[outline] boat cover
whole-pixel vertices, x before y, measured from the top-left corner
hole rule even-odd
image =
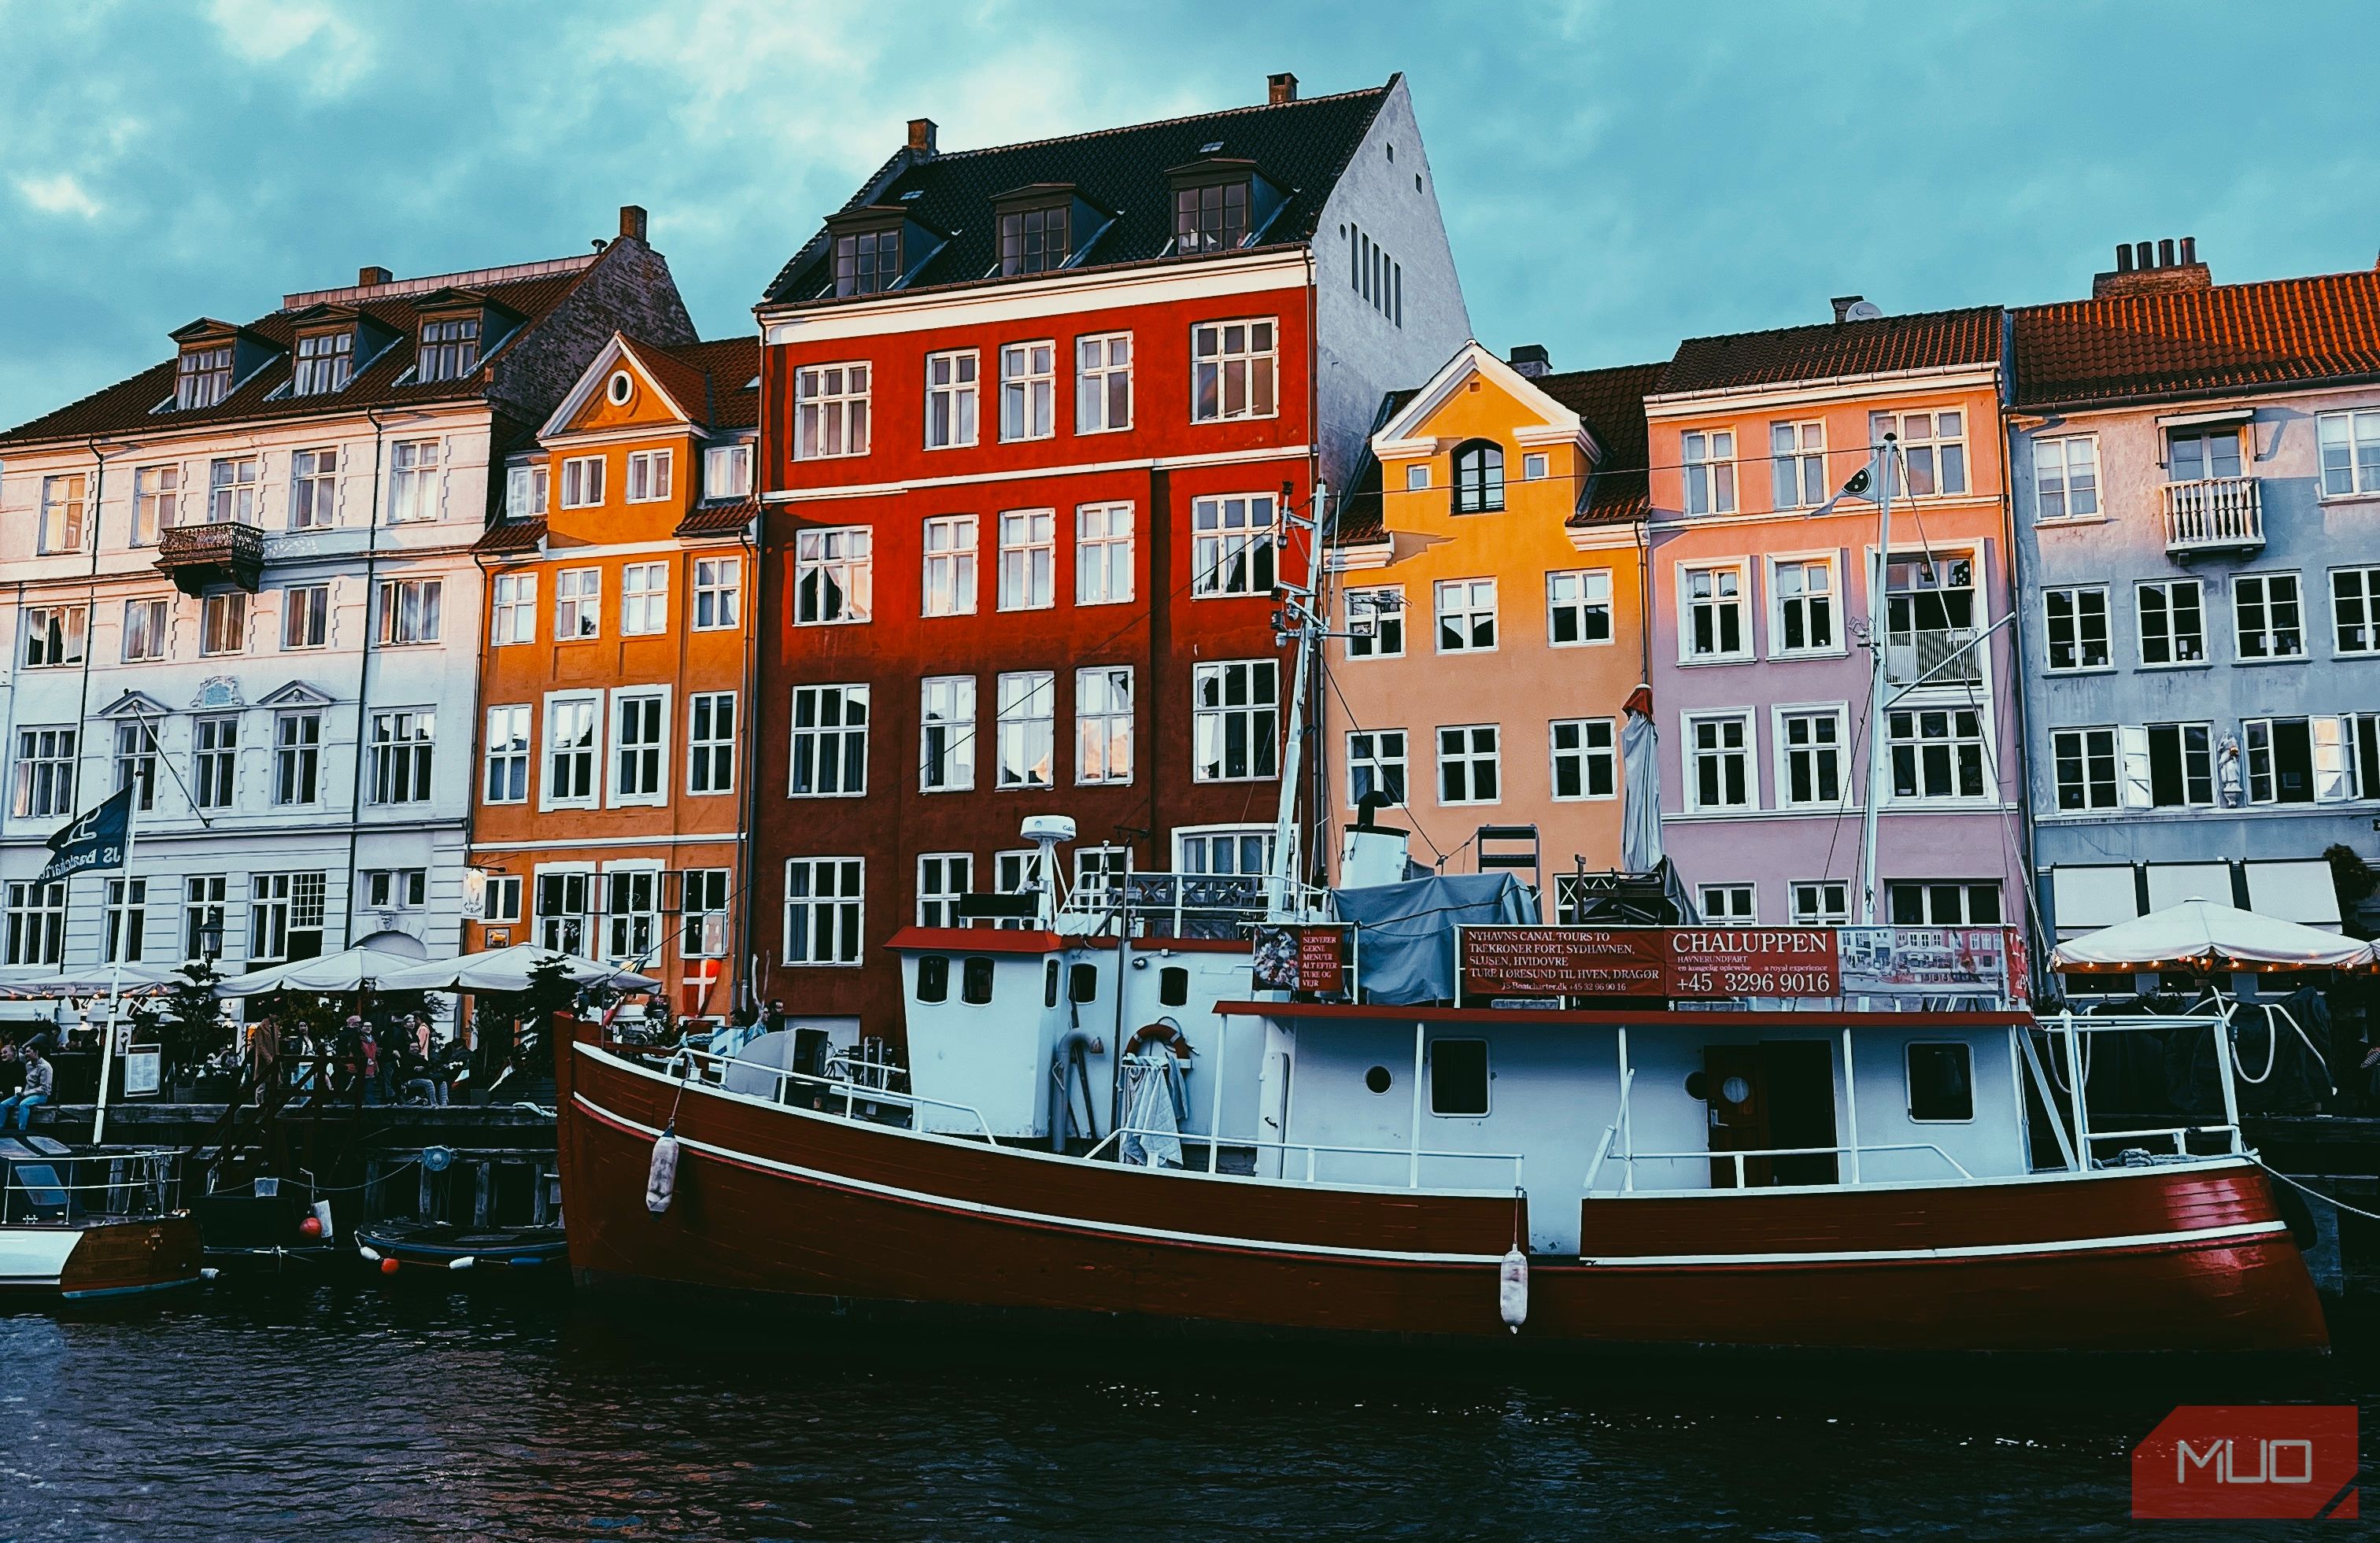
[[[2192,900],[2062,942],[2051,954],[2051,967],[2059,970],[2141,971],[2223,963],[2250,966],[2271,965],[2295,968],[2357,968],[2374,964],[2374,945],[2336,933],[2203,900]]]
[[[1451,1002],[1455,986],[1455,927],[1462,925],[1534,924],[1537,918],[1535,899],[1512,874],[1440,875],[1398,884],[1333,891],[1338,917],[1354,926],[1361,996],[1367,1003],[1403,1004]]]

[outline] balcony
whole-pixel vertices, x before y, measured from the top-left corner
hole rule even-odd
[[[159,554],[155,566],[169,577],[183,592],[196,596],[208,589],[230,585],[254,594],[260,586],[263,552],[261,529],[237,521],[168,528],[159,532]]]
[[[1899,686],[1924,682],[1927,686],[1974,685],[1982,683],[1982,650],[1973,646],[1978,635],[1974,628],[1925,628],[1912,633],[1892,633],[1888,639],[1886,662],[1888,682]]]
[[[2265,546],[2258,479],[2252,477],[2235,477],[2164,483],[2161,499],[2168,555],[2184,561],[2201,554],[2219,553],[2255,553]]]

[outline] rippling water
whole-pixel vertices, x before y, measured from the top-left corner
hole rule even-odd
[[[755,1312],[402,1280],[292,1287],[225,1282],[160,1310],[0,1317],[0,1537],[1203,1538],[1263,1530],[1279,1537],[1961,1537],[2025,1538],[2128,1534],[2128,1450],[2172,1404],[2272,1396],[2380,1402],[2380,1318],[2333,1313],[2345,1349],[2322,1371],[2171,1367],[2154,1376],[2083,1363],[2066,1375],[1967,1371],[1670,1358],[1472,1371],[1439,1362],[1415,1375],[1393,1349],[1318,1361],[1191,1345],[997,1347],[965,1341],[759,1329]],[[2155,1524],[2164,1539],[2223,1536],[2191,1525]]]

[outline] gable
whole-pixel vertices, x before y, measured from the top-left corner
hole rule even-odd
[[[1474,339],[1466,343],[1430,380],[1393,414],[1373,438],[1374,452],[1384,461],[1430,456],[1451,443],[1476,436],[1508,437],[1519,445],[1538,446],[1574,443],[1592,456],[1597,451],[1592,435],[1576,411],[1555,399]]]
[[[612,434],[644,430],[665,431],[690,428],[703,407],[701,378],[658,350],[648,354],[616,334],[586,370],[540,433],[540,440],[577,434]]]

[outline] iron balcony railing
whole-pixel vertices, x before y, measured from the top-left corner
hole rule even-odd
[[[2265,544],[2258,478],[2234,477],[2164,483],[2161,494],[2168,553],[2180,555],[2208,552],[2261,550]]]
[[[1888,637],[1887,650],[1888,680],[1896,685],[1908,685],[1923,680],[1927,686],[1979,684],[1982,680],[1982,650],[1973,647],[1977,635],[1973,628],[1931,628],[1910,633],[1895,632]]]
[[[260,587],[263,555],[262,531],[253,525],[232,521],[174,527],[160,530],[156,567],[173,578],[178,588],[193,594],[226,582],[252,593]]]

